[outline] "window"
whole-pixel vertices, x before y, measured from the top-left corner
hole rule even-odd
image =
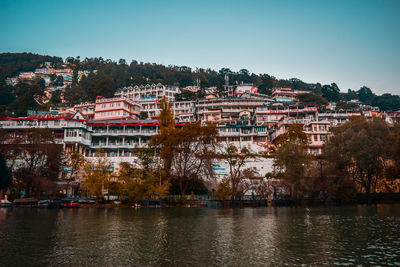
[[[108,116],[112,116],[112,111],[109,111],[108,114]]]
[[[120,103],[119,102],[116,104],[118,108],[119,106],[120,108]]]
[[[102,108],[106,108],[106,104],[102,104],[101,106]]]
[[[103,112],[102,111],[101,116],[106,116],[106,114],[107,113]]]
[[[116,110],[115,115],[120,115],[120,111],[117,111]]]
[[[114,104],[112,103],[110,103],[110,107],[114,107]]]
[[[327,135],[321,135],[320,137],[321,141],[324,141],[324,143],[327,139]]]
[[[318,141],[318,135],[314,135],[314,141]]]

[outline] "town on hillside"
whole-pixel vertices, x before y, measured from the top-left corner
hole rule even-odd
[[[276,152],[282,145],[282,140],[290,139],[295,125],[300,132],[299,136],[304,135],[304,151],[316,161],[321,163],[324,158],[323,148],[337,128],[357,118],[369,122],[379,120],[392,128],[400,122],[400,110],[383,110],[367,101],[361,101],[355,98],[347,100],[333,101],[329,94],[338,93],[334,84],[323,88],[332,88],[329,92],[323,91],[325,98],[310,91],[280,86],[272,87],[268,92],[259,85],[249,82],[230,81],[232,75],[224,73],[224,84],[217,86],[206,86],[198,79],[194,79],[192,84],[183,87],[177,84],[148,83],[119,87],[111,96],[107,90],[107,96],[97,95],[91,100],[74,103],[64,95],[93,75],[98,75],[98,69],[80,70],[75,67],[77,63],[72,59],[56,66],[50,62],[46,62],[32,72],[20,72],[18,76],[6,78],[6,83],[10,86],[42,84],[44,93],[39,96],[32,96],[40,108],[25,110],[25,116],[17,116],[13,113],[0,118],[0,129],[3,135],[1,146],[10,152],[18,144],[33,142],[44,143],[48,141],[29,139],[26,134],[33,129],[42,129],[51,132],[55,143],[61,147],[63,155],[71,155],[77,152],[83,159],[81,164],[73,164],[71,157],[66,156],[54,174],[64,193],[69,196],[77,194],[80,186],[87,179],[88,171],[84,169],[83,162],[93,163],[91,170],[96,170],[95,163],[106,162],[111,176],[117,176],[126,169],[127,164],[133,168],[143,168],[143,161],[140,160],[137,152],[149,147],[149,143],[163,133],[160,121],[160,115],[167,106],[171,111],[175,128],[183,128],[187,125],[197,124],[201,126],[214,125],[216,132],[215,140],[218,145],[215,151],[226,151],[225,155],[234,154],[241,158],[243,164],[238,167],[229,157],[217,155],[209,163],[209,169],[204,171],[204,192],[224,191],[221,184],[227,179],[231,181],[231,199],[259,195],[267,199],[285,197],[293,193],[292,184],[280,176],[290,167],[282,167],[287,160],[280,164]],[[234,180],[235,171],[240,174],[239,181],[253,178],[265,186],[265,180],[272,189],[262,192],[258,186],[246,186]],[[179,167],[169,166],[166,173],[159,172],[160,182],[174,176],[168,171]],[[394,191],[399,190],[399,184],[397,180],[384,185]],[[169,163],[160,155],[158,159],[158,168],[165,168]],[[347,92],[361,97],[371,92],[362,87],[358,92]],[[192,192],[180,183],[180,188],[176,192],[183,194]],[[14,159],[12,168],[17,169],[26,163]],[[102,188],[100,195],[109,194],[107,189]],[[190,175],[199,177],[201,169],[196,169],[196,173]],[[318,190],[321,196],[326,195],[326,190]],[[54,102],[54,95],[59,96],[59,101]],[[94,90],[92,85],[88,90]],[[358,191],[365,192],[365,188]],[[158,145],[164,147],[162,142]]]

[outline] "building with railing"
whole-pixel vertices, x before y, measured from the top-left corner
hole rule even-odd
[[[198,121],[205,122],[214,122],[220,125],[235,125],[239,118],[239,113],[245,110],[250,112],[250,117],[255,113],[256,108],[265,106],[269,104],[268,100],[261,99],[235,98],[227,98],[223,99],[210,99],[198,100],[196,104],[196,116]]]
[[[168,98],[166,99],[171,102],[175,100],[175,94],[180,93],[180,90],[178,86],[164,85],[159,83],[157,84],[147,84],[145,85],[124,87],[114,94],[117,96],[123,96],[135,101],[140,100],[144,100],[148,98],[154,98],[160,101],[164,97]]]

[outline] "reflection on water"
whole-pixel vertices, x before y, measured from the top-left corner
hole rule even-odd
[[[351,265],[355,264],[372,265],[400,264],[400,205],[379,205],[370,207],[364,206],[295,208],[291,207],[266,208],[222,209],[183,208],[155,209],[67,209],[59,210],[26,208],[0,209],[0,266],[110,266],[189,265],[202,266],[219,265],[242,266],[255,265]]]

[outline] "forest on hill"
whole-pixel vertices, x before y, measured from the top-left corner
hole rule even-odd
[[[308,93],[300,96],[300,101],[307,105],[312,104],[322,108],[329,102],[336,102],[340,108],[345,110],[355,108],[349,101],[357,98],[361,103],[377,106],[383,111],[400,109],[400,99],[398,95],[385,94],[378,96],[369,88],[364,86],[357,90],[348,89],[345,93],[340,90],[336,83],[322,85],[321,83],[307,83],[297,78],[287,79],[280,79],[267,74],[256,74],[244,69],[233,71],[227,67],[217,70],[199,68],[193,69],[189,67],[138,62],[133,60],[129,63],[122,59],[116,61],[100,58],[86,58],[82,60],[78,57],[67,57],[65,60],[74,71],[74,78],[71,86],[67,87],[64,95],[69,104],[74,104],[86,101],[92,101],[98,96],[111,97],[117,89],[132,85],[138,85],[150,83],[161,83],[167,85],[178,85],[182,87],[190,86],[197,82],[202,89],[213,86],[218,88],[220,95],[224,95],[223,89],[225,74],[229,76],[230,85],[245,83],[252,83],[259,88],[259,93],[270,95],[274,87],[290,87],[296,90],[310,91]],[[6,78],[17,76],[21,72],[34,70],[46,62],[50,62],[55,68],[59,68],[63,62],[63,58],[26,53],[1,53],[0,58],[0,114],[22,116],[27,109],[43,109],[59,104],[59,96],[43,107],[33,100],[33,96],[41,96],[44,92],[43,84],[39,80],[30,84],[20,83],[15,86],[10,86],[5,83]],[[97,70],[96,73],[92,72],[78,82],[76,78],[79,70]],[[201,90],[199,94],[185,96],[193,99],[202,97]]]

